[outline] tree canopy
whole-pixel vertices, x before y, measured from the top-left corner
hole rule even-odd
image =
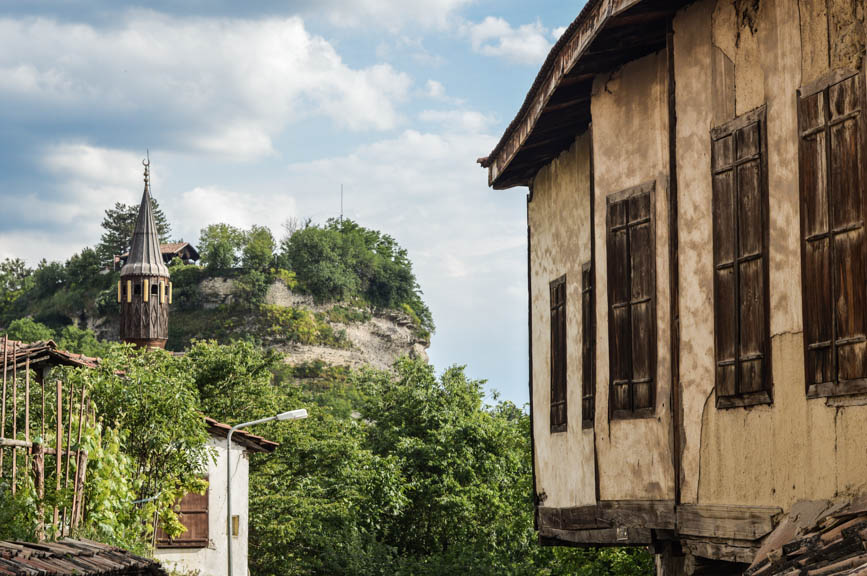
[[[103,233],[96,249],[100,262],[106,265],[112,263],[114,257],[129,252],[140,204],[126,204],[117,201],[113,208],[106,209],[102,224]],[[161,242],[168,242],[171,231],[171,227],[164,213],[160,208],[156,199],[152,197],[151,204],[157,229]]]

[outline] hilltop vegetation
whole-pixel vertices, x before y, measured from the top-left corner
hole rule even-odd
[[[398,310],[412,318],[422,339],[427,339],[434,328],[432,316],[422,297],[407,253],[390,236],[363,227],[350,220],[330,220],[323,225],[306,224],[290,228],[278,244],[269,229],[257,225],[245,231],[223,223],[204,227],[199,245],[203,266],[173,262],[170,268],[174,290],[174,297],[169,348],[181,350],[196,338],[215,338],[224,342],[237,338],[272,339],[281,335],[289,341],[312,342],[340,346],[340,337],[332,333],[325,319],[303,310],[279,311],[264,304],[265,295],[273,282],[281,282],[293,291],[311,295],[317,303],[338,302],[361,318],[366,310]],[[115,286],[120,273],[106,267],[105,252],[126,247],[117,245],[117,229],[127,226],[129,210],[120,205],[107,212],[102,243],[95,249],[86,248],[63,263],[42,260],[32,269],[19,259],[7,259],[0,264],[0,326],[8,326],[14,321],[29,317],[59,334],[69,325],[99,328],[100,324],[115,325],[118,311]],[[203,307],[200,288],[207,278],[232,278],[235,294],[231,302],[209,310]]]

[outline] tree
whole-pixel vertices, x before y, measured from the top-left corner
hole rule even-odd
[[[103,485],[98,485],[99,471],[95,471],[96,481],[88,468],[88,524],[83,531],[104,540],[117,541],[117,533],[140,544],[151,539],[155,515],[169,535],[178,535],[184,531],[173,509],[177,498],[188,492],[202,492],[206,486],[199,476],[213,454],[207,443],[209,436],[199,408],[198,395],[184,360],[162,350],[142,349],[116,343],[107,350],[97,368],[64,370],[61,378],[75,388],[86,386],[110,439],[112,431],[124,462],[122,474],[105,473],[110,479]],[[100,490],[102,501],[94,501],[92,490]],[[106,464],[114,464],[117,458],[109,453]],[[143,499],[146,503],[140,507],[132,503]],[[95,464],[100,465],[99,458],[93,457]]]
[[[271,231],[266,227],[257,225],[253,225],[245,235],[245,240],[243,250],[243,266],[249,270],[265,271],[270,267],[274,258],[275,242]]]
[[[244,234],[240,229],[225,223],[212,224],[201,230],[199,242],[199,251],[202,261],[209,270],[225,270],[236,268],[240,262],[240,253],[244,244]]]
[[[32,271],[22,259],[12,259],[7,258],[0,263],[0,315],[5,314],[15,301],[32,286]]]
[[[14,320],[9,325],[6,332],[9,339],[16,340],[27,343],[50,340],[54,338],[54,333],[52,329],[45,325],[35,321],[31,318],[26,317]]]
[[[103,264],[109,264],[113,262],[114,257],[126,253],[130,250],[131,243],[139,210],[141,204],[126,204],[117,201],[113,208],[106,209],[102,224],[103,232],[97,250],[100,260]],[[157,229],[161,242],[168,242],[171,228],[166,216],[160,208],[157,200],[152,197],[151,204]]]
[[[407,253],[391,236],[361,226],[351,220],[330,219],[324,226],[307,225],[294,231],[282,240],[279,262],[295,272],[300,287],[313,295],[318,300],[343,300],[359,298],[376,307],[409,310],[423,332],[430,333],[434,328],[432,316],[424,302]]]
[[[486,406],[481,382],[467,378],[462,367],[451,367],[438,379],[432,367],[419,360],[402,359],[390,373],[366,369],[355,373],[342,385],[336,380],[309,390],[292,384],[266,386],[260,376],[255,392],[246,399],[245,414],[234,410],[221,396],[234,393],[235,386],[220,385],[210,393],[209,411],[225,411],[221,417],[232,423],[248,414],[252,418],[278,410],[306,406],[311,416],[299,425],[265,424],[257,432],[282,444],[274,454],[251,455],[250,524],[251,573],[266,575],[380,575],[417,576],[464,573],[486,575],[652,575],[650,555],[638,549],[607,551],[541,548],[533,526],[529,416],[508,401]],[[247,370],[233,371],[244,362],[243,353],[228,363],[217,362],[218,370],[200,372],[200,377],[226,383],[250,377]],[[351,398],[354,416],[344,416],[331,400],[343,389],[343,398]],[[255,401],[270,396],[275,404],[259,411],[254,407]]]
[[[65,278],[71,288],[78,289],[86,289],[100,284],[102,279],[101,274],[101,263],[97,252],[93,249],[86,247],[80,253],[76,254],[69,258],[65,265]]]
[[[73,325],[69,325],[62,328],[58,334],[56,343],[60,349],[93,357],[99,357],[108,353],[111,345],[107,342],[98,340],[95,333],[91,330]]]

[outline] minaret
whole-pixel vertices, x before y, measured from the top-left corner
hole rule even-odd
[[[168,309],[172,298],[168,267],[163,262],[158,234],[151,204],[149,166],[149,159],[144,161],[144,191],[137,219],[127,262],[120,271],[120,280],[118,286],[118,299],[121,309],[120,336],[123,341],[145,347],[153,347],[164,348],[168,337]]]

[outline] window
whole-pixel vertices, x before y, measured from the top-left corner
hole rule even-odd
[[[136,283],[134,286],[134,295],[139,296],[142,294],[142,288],[141,284]]]
[[[180,522],[188,529],[175,539],[170,539],[162,529],[158,527],[156,537],[157,547],[164,548],[199,548],[208,546],[209,540],[209,487],[203,495],[191,493],[185,495],[176,506]]]
[[[652,182],[622,191],[607,198],[607,239],[610,395],[609,406],[611,419],[647,417],[654,414],[656,357],[655,284],[655,260],[653,215],[653,192],[656,184]]]
[[[766,156],[766,110],[763,106],[711,131],[713,206],[715,377],[717,407],[724,408],[771,402],[769,326],[768,247],[768,198]]]
[[[594,358],[595,354],[594,313],[592,286],[593,277],[591,261],[582,266],[582,428],[593,428],[595,411],[595,365]]]
[[[867,312],[864,307],[867,281],[865,274],[865,234],[864,155],[865,129],[861,111],[865,107],[863,73],[844,75],[838,73],[818,86],[799,92],[801,233],[802,237],[802,278],[806,384],[808,395],[813,397],[867,392]]]
[[[550,282],[550,290],[551,362],[550,428],[551,432],[561,432],[567,430],[567,401],[566,394],[567,390],[566,335],[566,275]]]
[[[155,283],[152,283],[150,287],[150,291],[152,296],[158,296],[159,292],[159,284]]]

